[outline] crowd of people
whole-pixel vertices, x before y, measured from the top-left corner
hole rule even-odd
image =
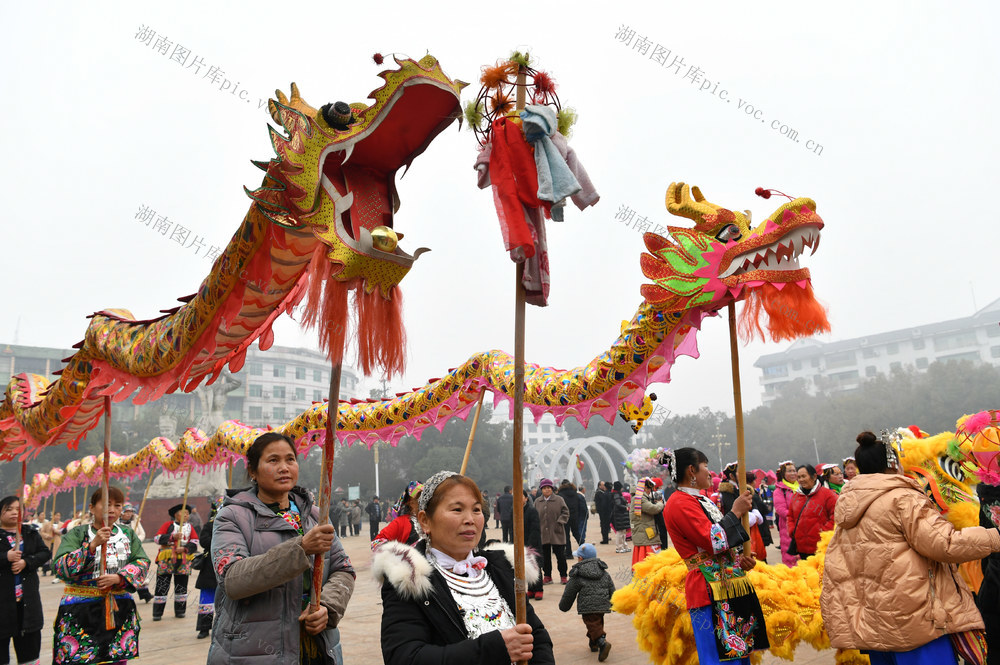
[[[198,571],[197,638],[211,638],[207,662],[343,663],[339,626],[354,591],[355,572],[340,539],[358,536],[363,514],[368,516],[374,573],[382,588],[381,644],[384,663],[555,663],[551,636],[529,602],[523,624],[515,619],[513,511],[523,511],[527,598],[538,603],[558,572],[559,610],[578,609],[591,651],[603,662],[612,650],[603,624],[616,586],[594,544],[586,542],[589,516],[595,515],[604,546],[615,536],[615,554],[630,554],[632,567],[671,544],[687,565],[685,596],[700,664],[748,660],[751,652],[769,648],[762,609],[746,572],[767,559],[767,547],[776,540],[782,564],[791,565],[816,555],[822,532],[834,531],[826,550],[821,601],[824,623],[833,647],[862,650],[875,665],[957,662],[957,655],[974,665],[997,663],[1000,581],[1000,510],[983,510],[982,526],[955,530],[917,482],[903,475],[894,446],[866,431],[860,435],[855,453],[840,464],[812,465],[783,461],[774,472],[748,471],[742,494],[735,462],[714,473],[704,453],[690,447],[664,453],[660,476],[639,478],[633,485],[601,480],[591,497],[585,487],[545,478],[515,498],[509,485],[492,497],[469,478],[448,470],[408,484],[391,508],[378,499],[334,502],[329,523],[321,525],[312,494],[298,486],[298,457],[293,442],[277,431],[261,435],[247,451],[248,488],[228,491],[203,524],[192,506],[178,503],[152,538],[158,550],[152,561],[144,554],[142,527],[119,488],[93,492],[86,515],[23,523],[17,496],[0,500],[0,607],[9,621],[0,622],[0,634],[21,663],[38,663],[44,621],[38,578],[52,572],[65,586],[54,621],[53,663],[120,663],[138,657],[140,626],[133,593],[153,605],[153,621],[162,620],[171,590],[175,617],[185,616],[189,575]],[[976,598],[956,573],[954,564],[982,559],[984,580]],[[323,560],[319,595],[312,596],[314,561]],[[980,497],[999,500],[997,488],[980,485]],[[486,537],[491,513],[499,538]],[[152,565],[156,566],[153,595],[148,590]],[[997,647],[987,662],[987,644]]]

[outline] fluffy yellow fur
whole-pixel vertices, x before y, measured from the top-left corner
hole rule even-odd
[[[613,611],[632,615],[639,646],[649,654],[654,663],[677,665],[698,665],[692,628],[684,596],[684,583],[688,570],[674,548],[670,548],[635,565],[633,581],[615,593],[612,599]],[[782,564],[767,565],[760,563],[747,574],[754,586],[764,614],[771,653],[783,659],[794,660],[794,652],[802,641],[819,650],[830,648],[829,638],[824,628],[819,605],[826,548],[833,532],[823,533],[816,554],[791,568]],[[954,434],[946,432],[919,440],[909,435],[902,443],[904,472],[921,481],[931,474],[938,484],[937,494],[945,500],[949,509],[946,517],[958,528],[977,525],[979,508],[972,485],[975,477],[958,479],[949,474],[940,463]],[[838,650],[835,658],[839,665],[868,665],[868,658],[856,650]],[[948,498],[956,496],[971,496],[971,501],[948,503]],[[758,651],[750,659],[755,665],[762,659]]]

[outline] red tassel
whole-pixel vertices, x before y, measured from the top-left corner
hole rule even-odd
[[[766,326],[768,336],[775,342],[809,336],[823,332],[829,332],[831,328],[824,307],[816,300],[810,283],[807,282],[804,288],[794,284],[787,284],[780,290],[770,284],[751,290],[740,315],[739,328],[740,335],[744,342],[748,342],[758,335],[763,341],[766,335],[760,321],[762,310],[767,314]]]
[[[302,314],[302,323],[307,328],[319,327],[319,345],[326,353],[333,364],[342,362],[348,315],[347,286],[331,277],[332,265],[327,258],[325,247],[322,243],[318,243],[308,269],[309,285],[307,295],[307,301]]]
[[[402,316],[402,295],[398,286],[394,286],[390,292],[390,299],[384,299],[377,288],[371,293],[366,293],[360,287],[356,293],[355,299],[357,315],[358,359],[360,368],[366,376],[371,376],[376,368],[381,368],[387,380],[396,375],[402,375],[405,369],[406,334]]]
[[[380,53],[375,53],[373,56],[374,63],[378,65],[382,65],[384,61],[384,56]]]

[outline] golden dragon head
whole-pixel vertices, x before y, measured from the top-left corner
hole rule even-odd
[[[418,61],[395,58],[400,68],[379,73],[386,83],[370,94],[373,104],[335,102],[316,109],[304,100],[293,82],[289,98],[279,90],[268,105],[271,116],[285,131],[269,128],[276,157],[268,162],[253,162],[268,173],[261,187],[247,194],[259,204],[260,211],[277,224],[299,228],[308,225],[326,248],[326,256],[333,266],[331,274],[337,280],[370,293],[377,288],[386,299],[425,248],[408,253],[397,244],[403,234],[394,229],[394,213],[400,208],[394,180],[397,170],[408,165],[454,120],[461,117],[459,93],[466,84],[449,78],[430,54]]]
[[[681,311],[697,307],[715,311],[735,300],[750,299],[741,324],[745,332],[763,332],[756,320],[762,307],[768,313],[768,329],[775,341],[829,330],[825,312],[812,295],[809,271],[799,265],[798,258],[806,248],[817,249],[823,222],[817,213],[815,202],[807,198],[798,198],[781,205],[763,222],[752,228],[750,212],[733,211],[707,201],[698,188],[676,181],[669,186],[666,197],[667,210],[672,214],[694,220],[694,227],[668,227],[670,238],[647,232],[643,237],[649,252],[641,255],[641,267],[645,276],[654,282],[640,287],[646,301],[670,311]]]

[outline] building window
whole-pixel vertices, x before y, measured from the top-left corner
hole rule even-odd
[[[249,384],[249,397],[262,397],[262,386],[258,384]]]
[[[306,368],[302,367],[295,367],[295,380],[306,380]]]
[[[937,360],[945,362],[950,362],[968,360],[974,362],[979,362],[981,359],[978,350],[969,352],[954,354],[947,356],[939,356]]]
[[[898,362],[894,362],[890,363],[890,371],[893,372],[901,371],[902,367],[902,363],[897,361]]]
[[[279,399],[284,399],[286,396],[286,390],[284,386],[274,386],[272,389],[272,397]]]
[[[863,358],[868,359],[874,358],[878,356],[877,350],[870,348],[865,348],[862,352]]]
[[[990,352],[991,350],[991,357],[994,358],[1000,358],[1000,346],[992,346]]]
[[[295,388],[295,399],[300,401],[305,400],[305,388]]]
[[[766,367],[762,370],[765,377],[780,377],[787,376],[788,372],[788,369],[786,365],[780,365],[776,366]]]
[[[888,355],[895,355],[899,353],[899,344],[895,342],[886,345],[886,348]]]
[[[318,390],[314,390],[313,393],[313,401],[316,402],[321,402],[323,398],[322,397],[322,391]]]
[[[878,374],[876,366],[867,366],[865,369],[865,375],[869,378],[874,377]]]
[[[250,406],[249,408],[248,417],[251,423],[260,423],[263,419],[262,411],[262,407],[258,406]]]
[[[273,368],[273,377],[278,378],[285,378],[285,366],[276,364]]]
[[[976,332],[973,330],[945,335],[941,335],[934,338],[934,348],[938,351],[944,351],[977,345]]]
[[[797,371],[801,370],[802,366],[802,365],[801,361],[797,360],[792,362],[792,369],[793,371]]]
[[[285,409],[282,407],[274,407],[272,410],[272,417],[275,424],[284,423],[285,419]]]
[[[316,382],[322,382],[323,378],[323,374],[322,370],[316,369],[313,372],[313,380]]]
[[[926,344],[924,339],[914,339],[912,344],[914,350],[920,350],[924,349]]]
[[[858,380],[859,374],[857,370],[853,370],[839,373],[830,374],[829,378],[836,383],[850,383]]]
[[[259,376],[263,375],[263,364],[259,362],[251,362],[248,367],[250,375],[255,376]]]
[[[810,364],[812,368],[818,368],[820,363],[818,358],[812,358]]]
[[[927,357],[921,357],[916,360],[916,367],[919,369],[926,369],[929,365]]]
[[[846,352],[835,353],[827,356],[827,368],[831,369],[851,366],[857,363],[856,355],[854,351],[844,351]]]
[[[991,338],[1000,337],[1000,324],[992,324],[987,327],[987,336]]]

